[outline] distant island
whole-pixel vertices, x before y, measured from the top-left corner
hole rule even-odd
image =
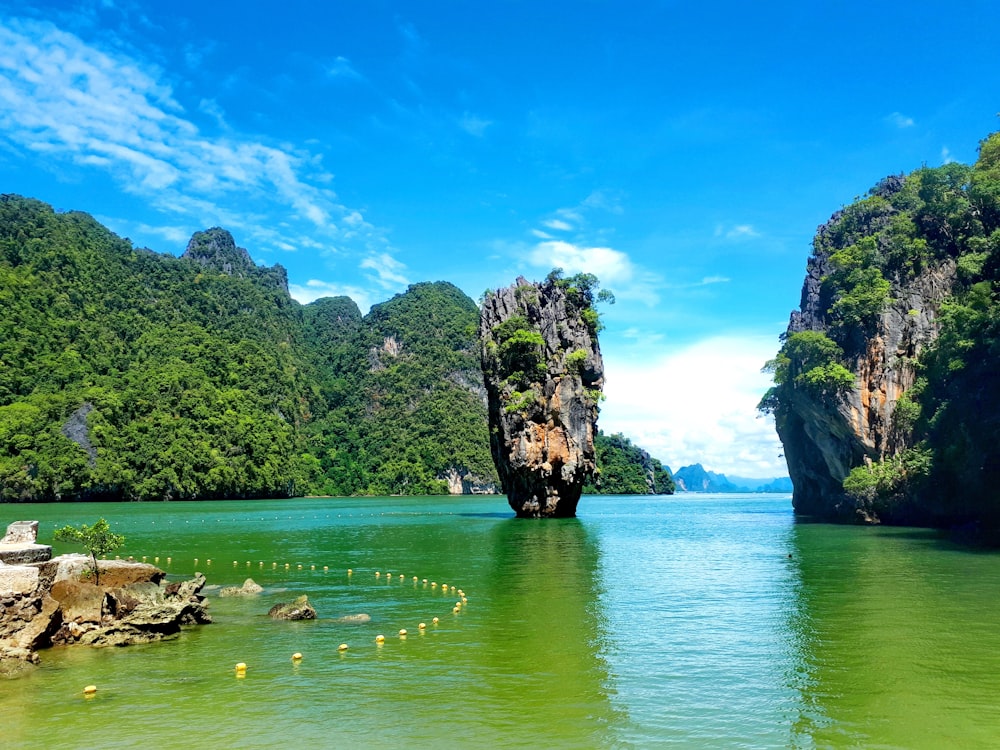
[[[759,479],[735,476],[731,477],[704,469],[700,462],[692,465],[682,467],[673,474],[673,479],[679,491],[684,492],[729,493],[791,493],[793,489],[791,478],[785,477]]]

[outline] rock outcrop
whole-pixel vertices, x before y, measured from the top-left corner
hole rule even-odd
[[[212,622],[204,599],[200,594],[206,578],[199,574],[192,580],[168,583],[162,570],[148,564],[123,561],[100,561],[101,586],[90,582],[91,558],[84,555],[65,555],[29,565],[0,565],[0,662],[15,660],[34,663],[38,661],[37,650],[50,646],[78,644],[96,646],[126,645],[151,642],[176,635],[182,626]],[[0,673],[11,671],[0,667]]]
[[[842,483],[852,469],[898,455],[908,443],[893,414],[900,398],[916,381],[918,356],[939,336],[941,303],[956,289],[956,264],[951,257],[939,257],[918,267],[920,271],[888,273],[887,303],[870,319],[846,324],[834,305],[847,292],[837,289],[831,281],[844,270],[846,261],[833,258],[869,239],[880,254],[889,254],[893,221],[902,214],[892,203],[906,183],[903,177],[888,177],[875,187],[866,201],[835,213],[817,232],[801,294],[800,308],[792,312],[785,339],[807,330],[827,335],[840,346],[854,383],[850,388],[819,394],[815,388],[801,387],[790,379],[775,389],[779,401],[773,410],[793,486],[793,507],[797,513],[841,521],[878,522],[878,515],[869,505],[847,496]],[[873,259],[869,268],[877,269]]]
[[[8,526],[5,536],[0,541],[0,563],[10,565],[21,565],[49,560],[52,556],[52,548],[48,545],[37,544],[38,521],[15,521]]]
[[[264,286],[277,288],[288,294],[287,271],[278,264],[269,268],[257,266],[246,249],[236,246],[234,238],[227,230],[217,227],[194,233],[181,258],[201,265],[206,269],[227,275],[254,279]]]
[[[268,614],[272,619],[289,620],[309,620],[316,619],[317,615],[316,611],[309,602],[307,595],[302,595],[290,603],[280,603],[275,605],[269,610]]]
[[[263,592],[263,588],[251,578],[247,578],[241,587],[225,587],[220,590],[219,597],[235,597],[254,596]]]
[[[479,329],[483,375],[487,392],[492,456],[510,505],[519,517],[574,517],[584,481],[595,469],[594,435],[604,378],[603,363],[597,339],[598,321],[589,285],[581,286],[552,274],[544,283],[533,283],[519,277],[514,285],[488,294],[482,304]]]

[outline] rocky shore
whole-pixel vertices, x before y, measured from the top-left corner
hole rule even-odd
[[[38,650],[48,647],[76,644],[95,646],[119,646],[150,642],[177,635],[183,625],[211,623],[205,598],[200,594],[206,579],[201,573],[187,581],[167,582],[165,572],[152,565],[131,561],[99,560],[100,586],[93,583],[93,563],[89,555],[71,554],[22,564],[9,564],[0,560],[0,675],[15,675],[26,666],[39,661]],[[4,557],[17,559],[16,550],[8,549]],[[34,546],[33,541],[22,544]]]

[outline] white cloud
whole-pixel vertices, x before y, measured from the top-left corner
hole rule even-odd
[[[955,162],[955,158],[951,156],[950,150],[946,147],[942,147],[941,156],[942,164],[947,164]]]
[[[406,266],[385,252],[364,259],[360,264],[360,268],[372,270],[375,274],[367,274],[368,278],[384,289],[394,289],[410,284],[404,273]]]
[[[568,242],[557,240],[539,242],[530,253],[528,260],[532,265],[541,268],[561,267],[568,275],[583,272],[595,274],[604,285],[630,281],[633,276],[633,267],[629,258],[625,253],[606,247],[581,247]]]
[[[704,277],[698,285],[702,286],[707,285],[722,283],[727,283],[731,281],[731,279],[727,277],[721,276],[707,276],[709,277]]]
[[[915,125],[915,121],[910,117],[898,112],[893,112],[885,118],[887,122],[896,127],[902,129],[913,127]]]
[[[559,219],[551,219],[543,222],[543,225],[550,229],[560,231],[569,231],[573,229],[572,225],[566,221]]]
[[[717,237],[723,238],[727,240],[737,241],[747,239],[752,239],[760,237],[760,233],[750,224],[741,224],[730,226],[726,226],[721,224],[716,226],[714,234]]]
[[[534,237],[545,240],[553,239],[553,235],[537,229],[531,229],[531,233]]]
[[[104,51],[46,22],[6,18],[0,25],[0,140],[53,161],[105,171],[127,191],[140,196],[152,207],[169,216],[168,222],[206,226],[225,223],[230,229],[243,228],[248,239],[270,244],[257,251],[275,250],[275,234],[261,225],[287,222],[283,242],[297,244],[296,234],[317,235],[329,240],[345,239],[337,223],[345,217],[364,247],[385,243],[377,229],[357,220],[358,212],[341,205],[332,191],[318,185],[329,179],[317,156],[285,144],[272,144],[230,130],[220,137],[205,136],[187,116],[161,71],[115,51]],[[221,108],[213,100],[201,100],[197,107],[223,124]]]
[[[349,59],[342,56],[337,56],[331,65],[326,70],[328,76],[346,80],[359,80],[363,78],[359,72],[354,68]]]
[[[759,416],[755,407],[770,384],[769,376],[759,371],[767,359],[773,357],[779,343],[770,337],[729,335],[707,339],[659,358],[617,356],[609,350],[605,355],[607,382],[599,424],[605,432],[622,432],[674,469],[697,462],[711,470],[743,476],[764,477],[788,475],[772,418]]]
[[[484,119],[476,116],[466,111],[460,119],[458,125],[465,131],[471,135],[478,137],[483,137],[487,128],[494,123],[490,120]]]

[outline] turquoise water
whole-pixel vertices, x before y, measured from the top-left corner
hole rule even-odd
[[[511,519],[503,498],[392,498],[109,505],[3,506],[2,524],[28,517],[41,520],[40,541],[50,540],[53,528],[107,518],[128,540],[120,554],[158,558],[173,580],[204,571],[211,586],[239,585],[249,575],[266,589],[254,599],[218,598],[216,587],[208,590],[215,624],[187,630],[178,640],[121,649],[54,649],[43,652],[42,666],[23,679],[0,683],[1,745],[11,748],[53,747],[260,748],[286,743],[334,747],[873,747],[890,748],[991,747],[1000,742],[1000,555],[951,543],[930,531],[796,524],[788,496],[680,496],[672,497],[584,497],[577,519],[538,522]],[[270,621],[268,608],[306,593],[321,619],[298,623]],[[372,615],[367,625],[341,625],[335,618],[362,612]],[[454,614],[460,588],[470,601]],[[235,675],[237,661],[249,665],[245,678]],[[94,698],[81,694],[87,684],[99,686]]]

